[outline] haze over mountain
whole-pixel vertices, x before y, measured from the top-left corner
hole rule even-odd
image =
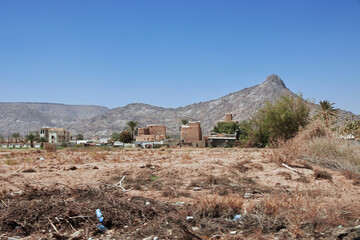
[[[126,122],[132,120],[139,122],[139,126],[143,127],[149,124],[162,124],[166,125],[168,133],[173,134],[179,133],[178,127],[180,119],[185,118],[191,121],[200,121],[204,133],[209,133],[213,126],[224,117],[224,113],[231,112],[234,114],[234,119],[239,121],[248,120],[260,108],[264,105],[266,101],[273,101],[281,95],[289,94],[293,94],[286,86],[279,76],[274,74],[267,77],[265,81],[255,86],[231,93],[218,99],[193,104],[177,108],[164,108],[141,103],[134,103],[121,107],[110,109],[105,107],[88,105],[70,105],[46,103],[0,103],[0,133],[6,136],[12,133],[17,132],[24,134],[31,130],[36,130],[43,126],[64,127],[70,130],[75,134],[80,133],[88,137],[93,136],[110,136],[113,132],[122,130],[126,126]],[[339,115],[341,119],[346,115],[350,115],[350,112],[340,111]]]

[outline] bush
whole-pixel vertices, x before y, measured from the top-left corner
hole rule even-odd
[[[119,136],[119,140],[122,142],[127,143],[131,143],[133,139],[133,138],[130,132],[129,132],[125,130],[121,132]]]
[[[62,142],[61,147],[64,148],[68,147],[68,144],[67,143],[63,143]]]
[[[215,125],[212,131],[217,133],[232,134],[236,134],[236,138],[241,140],[248,139],[248,135],[251,129],[251,125],[250,122],[244,121],[239,124],[236,122],[218,122],[217,125]]]
[[[282,96],[273,103],[267,102],[263,108],[259,109],[252,122],[252,130],[250,140],[254,146],[263,147],[271,143],[277,145],[279,141],[285,141],[294,137],[298,132],[300,128],[306,126],[309,122],[309,118],[310,108],[307,102],[299,95],[293,96],[285,95],[287,96]]]

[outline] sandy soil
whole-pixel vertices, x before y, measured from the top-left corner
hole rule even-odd
[[[357,220],[360,216],[356,207],[360,201],[360,187],[341,173],[327,170],[332,179],[315,178],[315,169],[325,170],[317,166],[301,165],[294,166],[301,174],[297,173],[271,161],[271,149],[226,149],[178,148],[145,150],[135,149],[102,150],[98,149],[67,149],[50,152],[35,150],[1,150],[0,155],[0,211],[3,217],[0,227],[0,239],[10,236],[26,237],[28,239],[68,239],[75,233],[72,239],[142,239],[153,236],[163,239],[285,239],[297,237],[311,239],[336,239],[337,225],[343,225],[339,228],[353,227],[360,224]],[[109,230],[104,234],[96,230],[95,208],[102,208]],[[50,205],[54,208],[41,213],[36,204],[49,198],[49,203],[41,208],[46,208]],[[115,202],[126,208],[128,215],[121,216],[121,210],[113,206]],[[62,205],[63,210],[55,208],[62,202],[71,201],[73,205]],[[232,221],[234,214],[241,214],[243,219],[239,221]],[[70,207],[84,210],[84,212],[69,213]],[[326,224],[316,223],[321,216],[326,216]],[[131,191],[124,192],[117,183],[125,176],[121,186]],[[112,211],[119,213],[117,218],[112,220]],[[35,203],[34,212],[26,211]],[[33,221],[32,228],[23,220]],[[282,215],[281,209],[286,209],[288,216]],[[93,191],[88,197],[82,192]],[[16,220],[12,213],[23,217]],[[270,217],[277,219],[269,225]],[[65,219],[71,220],[73,224],[66,224]],[[291,213],[296,217],[289,221]],[[136,209],[141,209],[141,213],[136,213]],[[265,219],[259,221],[260,214]],[[91,200],[89,206],[83,205]],[[308,212],[314,212],[310,218]],[[330,212],[334,212],[330,221]],[[50,199],[55,199],[53,206]],[[308,221],[312,217],[314,223]],[[259,209],[265,209],[261,214]],[[304,211],[304,216],[298,213]],[[153,207],[150,212],[148,206]],[[187,216],[194,217],[187,220]]]

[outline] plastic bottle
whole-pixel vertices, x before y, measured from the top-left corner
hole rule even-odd
[[[96,209],[96,215],[99,221],[99,222],[103,222],[103,216],[100,209]]]
[[[106,227],[99,223],[98,225],[97,223],[97,229],[104,233],[108,230]]]

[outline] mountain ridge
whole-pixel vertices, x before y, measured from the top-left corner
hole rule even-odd
[[[254,115],[256,111],[264,105],[266,101],[273,101],[281,95],[296,95],[286,87],[283,80],[275,74],[271,74],[262,83],[233,92],[219,98],[174,108],[170,108],[150,105],[145,103],[130,103],[124,106],[110,109],[106,107],[94,105],[70,105],[58,103],[38,103],[34,102],[26,103],[0,103],[0,133],[6,136],[12,133],[17,132],[24,134],[31,130],[35,130],[44,126],[59,127],[64,127],[75,134],[80,133],[88,137],[93,136],[100,136],[98,137],[110,136],[112,132],[121,131],[126,126],[126,122],[131,120],[138,121],[140,127],[144,127],[148,124],[162,124],[166,125],[168,133],[173,134],[179,134],[178,128],[180,119],[185,118],[191,121],[200,121],[203,130],[205,134],[209,133],[211,129],[217,122],[223,118],[226,112],[232,112],[235,120],[239,121],[248,120]],[[341,110],[339,116],[343,118],[353,113]],[[312,112],[313,115],[316,107],[314,104]]]

